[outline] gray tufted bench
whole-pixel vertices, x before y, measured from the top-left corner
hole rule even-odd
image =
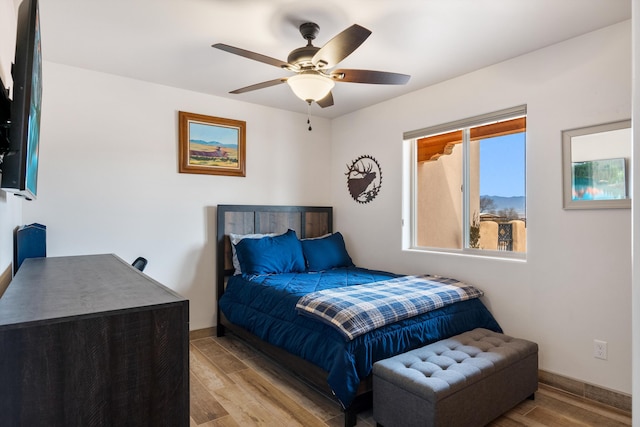
[[[476,329],[375,363],[373,367],[373,416],[377,423],[386,427],[435,426],[484,426],[528,397],[532,399],[538,385],[538,347],[536,343],[511,337],[484,329]]]

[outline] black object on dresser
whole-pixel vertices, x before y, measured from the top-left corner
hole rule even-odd
[[[0,300],[0,426],[189,426],[188,301],[140,272],[115,255],[89,255],[85,256],[50,258],[32,258],[26,260]]]

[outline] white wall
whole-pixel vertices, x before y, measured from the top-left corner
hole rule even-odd
[[[562,209],[561,130],[630,118],[631,114],[631,22],[627,21],[457,78],[336,119],[332,123],[332,152],[333,202],[336,211],[335,226],[343,232],[356,264],[403,273],[434,273],[458,278],[476,284],[486,292],[485,301],[507,333],[539,342],[541,369],[627,393],[631,393],[631,211],[627,210],[566,211]],[[402,219],[402,136],[405,132],[520,105],[528,105],[527,132],[527,231],[528,251],[526,261],[500,260],[466,256],[401,251]],[[346,191],[345,164],[363,153],[374,156],[381,164],[383,179],[380,195],[369,204],[356,204]],[[605,361],[593,358],[593,339],[608,341],[609,358]]]
[[[12,195],[0,190],[0,275],[12,263],[13,257],[13,231],[17,226],[21,224],[22,204],[21,200]],[[0,76],[4,85],[9,88],[12,85],[11,68],[15,55],[16,23],[17,5],[14,5],[14,0],[0,0]]]
[[[633,418],[633,427],[640,427],[640,403],[640,381],[640,333],[640,287],[640,200],[638,196],[639,192],[635,190],[632,196],[632,279],[632,324],[637,326],[632,328],[632,354],[634,354],[632,370],[633,374],[632,394],[636,396],[632,401],[632,412],[637,415]],[[632,112],[632,123],[640,123],[640,2],[634,0],[632,4],[632,45],[633,49],[632,56],[633,73]],[[632,163],[636,165],[640,164],[640,150],[635,148],[640,144],[640,129],[635,124],[632,128],[633,137],[632,154]],[[640,189],[640,174],[634,172],[632,176],[633,182],[632,189]]]
[[[217,204],[297,204],[330,205],[330,183],[324,177],[330,159],[330,123],[327,119],[313,118],[313,132],[307,131],[306,116],[283,111],[61,65],[45,61],[43,65],[43,97],[40,152],[39,193],[36,201],[23,203],[23,223],[37,222],[47,225],[47,250],[49,256],[101,253],[114,253],[128,261],[143,255],[150,262],[144,272],[190,299],[191,330],[212,326],[215,322],[215,208]],[[246,178],[178,173],[178,110],[247,121]]]

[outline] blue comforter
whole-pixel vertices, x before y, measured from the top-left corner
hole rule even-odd
[[[318,366],[328,372],[327,383],[343,407],[348,407],[355,397],[360,381],[370,374],[374,362],[417,347],[479,327],[501,332],[501,328],[479,299],[463,301],[373,330],[349,341],[333,327],[297,313],[296,304],[299,298],[309,293],[332,288],[382,281],[400,276],[390,273],[350,267],[315,273],[292,273],[258,276],[234,276],[229,279],[225,292],[219,302],[219,306],[226,318],[232,323],[242,327],[265,341],[282,348]]]

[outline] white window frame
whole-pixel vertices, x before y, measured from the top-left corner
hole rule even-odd
[[[443,124],[403,133],[403,162],[402,243],[402,249],[406,251],[428,252],[479,257],[498,258],[520,261],[526,260],[527,252],[516,252],[469,248],[469,195],[467,191],[470,185],[469,133],[468,129],[474,127],[505,120],[526,116],[527,112],[526,104],[505,109]],[[463,189],[461,193],[463,209],[462,217],[463,225],[463,236],[462,249],[456,249],[418,246],[416,236],[417,224],[416,203],[418,187],[417,180],[417,140],[422,137],[448,132],[465,129],[463,133]],[[525,180],[525,197],[527,197],[526,182]]]

